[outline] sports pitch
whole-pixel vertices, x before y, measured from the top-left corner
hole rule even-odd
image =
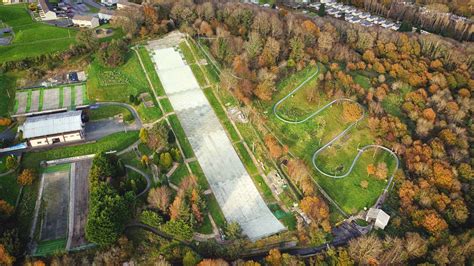
[[[62,249],[66,246],[58,245],[58,241],[67,238],[68,226],[69,196],[70,176],[71,164],[63,164],[60,165],[49,167],[45,169],[42,176],[43,182],[40,210],[39,230],[37,251],[44,252],[50,250],[52,253],[51,247],[55,250]],[[50,243],[56,243],[53,245]]]
[[[69,84],[58,87],[48,88],[35,88],[17,91],[16,93],[14,111],[15,115],[31,114],[56,110],[67,109],[72,109],[89,104],[89,101],[85,84]]]
[[[37,244],[34,252],[34,256],[45,256],[53,254],[60,251],[69,250],[73,250],[89,243],[85,238],[85,225],[87,217],[88,203],[89,194],[88,191],[88,175],[93,161],[89,158],[85,158],[69,163],[64,163],[45,168],[42,175],[42,186],[40,189],[41,200],[39,206],[36,207],[38,212],[35,232],[35,237]]]

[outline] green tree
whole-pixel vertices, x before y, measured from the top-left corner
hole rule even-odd
[[[125,63],[126,55],[128,51],[128,47],[124,41],[120,40],[113,40],[109,43],[103,43],[97,53],[98,60],[105,66],[110,67],[117,67]]]
[[[89,176],[89,181],[92,189],[99,181],[104,181],[108,178],[114,179],[124,175],[123,165],[120,164],[118,159],[115,155],[111,154],[106,154],[105,152],[101,152],[94,157],[91,169]]]
[[[407,21],[403,21],[399,29],[397,30],[400,32],[412,32],[413,28],[412,24],[411,23]]]
[[[76,41],[80,44],[84,46],[88,49],[93,49],[97,47],[99,43],[99,42],[93,30],[89,29],[82,29],[77,33],[76,37]]]
[[[160,166],[161,166],[165,169],[169,169],[171,166],[173,162],[173,160],[171,154],[167,152],[160,154]]]
[[[145,128],[141,128],[139,133],[139,137],[142,143],[147,143],[148,137],[148,133]]]
[[[163,222],[163,218],[157,213],[153,211],[149,210],[143,210],[140,216],[140,220],[141,222],[150,226],[158,228]]]
[[[8,170],[12,170],[17,168],[18,164],[18,162],[15,156],[11,155],[9,156],[7,156],[6,161],[6,167]]]
[[[170,150],[170,152],[174,161],[177,162],[181,162],[182,160],[182,158],[181,153],[179,149],[175,147]]]
[[[240,226],[237,222],[233,221],[235,222],[228,223],[225,228],[225,233],[227,238],[232,240],[241,238],[242,236],[242,230]]]
[[[201,260],[201,259],[197,253],[191,251],[187,251],[184,257],[183,258],[183,266],[193,266],[198,264]]]
[[[318,16],[323,17],[326,15],[326,9],[325,4],[321,4],[318,11]]]
[[[90,195],[89,210],[85,229],[86,233],[86,237],[88,240],[101,246],[107,246],[116,242],[116,241],[124,229],[126,223],[131,217],[135,201],[135,194],[131,192],[126,193],[123,197],[107,183],[99,183],[98,186],[93,189]]]
[[[180,219],[176,219],[178,220],[171,220],[162,226],[162,230],[165,232],[182,240],[186,240],[186,241],[192,238],[193,236],[193,231],[192,226],[188,223]]]

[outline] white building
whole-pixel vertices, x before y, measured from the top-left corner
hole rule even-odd
[[[390,218],[390,216],[386,213],[383,210],[374,208],[370,208],[366,216],[366,221],[369,222],[376,220],[375,221],[374,227],[383,230],[388,223]]]
[[[3,0],[1,1],[0,2],[6,5],[9,4],[16,4],[24,2],[21,0]]]
[[[117,4],[118,0],[101,0],[101,4],[105,6],[112,6],[116,4]]]
[[[140,8],[141,6],[141,5],[131,2],[130,2],[126,0],[119,0],[116,2],[117,6],[117,10],[119,10],[127,8]]]
[[[20,126],[18,130],[23,132],[23,138],[27,140],[29,146],[34,147],[50,145],[57,143],[79,141],[84,139],[84,125],[82,121],[82,111],[71,111],[69,112],[65,112],[33,117],[28,117],[22,126]]]
[[[76,26],[82,27],[93,28],[97,27],[100,25],[99,20],[97,17],[89,15],[74,15],[74,16],[72,19],[73,24]]]
[[[112,18],[115,12],[106,8],[101,8],[98,14],[98,18],[101,20],[106,21],[110,21]]]
[[[50,9],[46,1],[47,0],[39,0],[38,2],[40,9],[39,13],[42,20],[56,20],[57,18],[57,17],[56,13],[52,10],[50,10]]]

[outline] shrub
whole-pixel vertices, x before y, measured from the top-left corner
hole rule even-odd
[[[143,210],[140,216],[140,220],[141,222],[150,226],[158,228],[163,222],[163,218],[157,213],[153,211],[149,210]]]
[[[37,176],[35,170],[31,169],[24,169],[21,174],[18,176],[17,181],[19,185],[24,186],[31,185],[36,178]]]
[[[169,152],[165,152],[165,153],[160,154],[160,166],[161,166],[165,169],[169,169],[171,166],[173,162],[173,160],[171,154]]]
[[[17,168],[18,164],[18,162],[15,156],[11,155],[6,158],[6,167],[8,170],[12,170]]]

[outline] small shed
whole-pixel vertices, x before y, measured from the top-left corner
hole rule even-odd
[[[375,225],[374,223],[375,228],[381,229],[383,230],[388,223],[390,218],[390,216],[381,209],[375,208],[370,208],[366,216],[366,221],[369,222],[375,221]]]

